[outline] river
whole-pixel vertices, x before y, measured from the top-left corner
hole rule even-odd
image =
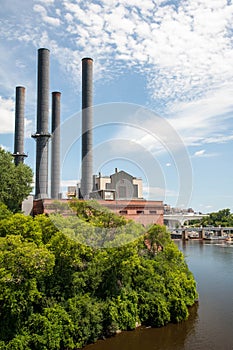
[[[170,324],[161,328],[145,328],[141,327],[134,331],[127,332],[123,332],[116,336],[105,340],[101,340],[94,344],[88,345],[84,350],[233,350],[233,243],[212,243],[192,240],[184,243],[180,241],[176,243],[184,253],[188,264],[196,279],[199,296],[199,303],[190,309],[190,316],[187,321],[176,324]]]

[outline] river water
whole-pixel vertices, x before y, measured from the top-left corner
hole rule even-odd
[[[233,350],[233,243],[213,243],[198,241],[190,241],[183,243],[180,241],[176,243],[184,253],[188,264],[196,279],[199,296],[199,301],[190,311],[190,316],[187,321],[176,324],[170,324],[161,328],[145,328],[141,327],[134,331],[124,332],[112,338],[105,340],[100,340],[95,344],[85,347],[85,350]]]

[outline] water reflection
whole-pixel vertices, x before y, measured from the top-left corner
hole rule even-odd
[[[198,322],[198,302],[189,310],[190,313],[189,320],[178,324],[170,324],[164,327],[160,328],[149,328],[141,327],[134,331],[128,332],[123,332],[115,337],[104,340],[99,341],[93,345],[89,345],[84,348],[86,350],[155,350],[174,350],[174,345],[176,349],[184,349],[187,337],[191,336],[195,336],[196,323]]]

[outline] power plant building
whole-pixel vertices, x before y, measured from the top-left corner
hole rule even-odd
[[[100,172],[98,176],[94,175],[93,178],[93,190],[90,195],[91,198],[107,200],[120,200],[143,199],[142,186],[142,179],[136,178],[124,171],[119,171],[115,167],[115,173],[109,176],[102,176]]]
[[[82,173],[79,186],[69,186],[67,195],[67,199],[62,199],[59,192],[60,186],[60,101],[61,93],[57,91],[52,93],[52,123],[51,134],[49,130],[49,69],[50,61],[49,63],[50,50],[41,47],[38,51],[37,92],[37,127],[36,132],[32,136],[36,141],[36,164],[35,197],[32,212],[33,215],[44,213],[48,214],[57,210],[53,203],[55,198],[62,202],[66,202],[73,198],[78,198],[81,200],[93,199],[98,201],[102,205],[114,212],[145,225],[154,223],[159,224],[163,224],[163,216],[164,210],[162,201],[148,201],[143,198],[143,192],[142,179],[137,178],[122,170],[120,171],[116,168],[114,173],[111,176],[93,175],[93,62],[92,58],[82,58],[82,65]],[[15,163],[16,165],[23,161],[25,156],[24,151],[24,111],[25,89],[17,86],[16,95],[15,144],[14,149]],[[48,178],[49,142],[51,142],[51,195],[49,199]]]
[[[142,179],[136,178],[124,171],[115,169],[115,173],[109,176],[95,175],[93,177],[93,190],[90,194],[90,199],[97,200],[99,204],[107,208],[117,214],[123,216],[127,219],[133,220],[145,226],[152,224],[158,224],[163,225],[164,221],[163,219],[164,211],[163,201],[148,201],[143,198],[143,192]],[[34,212],[37,214],[42,212],[48,214],[53,213],[56,209],[56,204],[54,207],[52,199],[45,199],[34,206]],[[78,197],[79,190],[80,190],[79,186],[69,186],[67,194],[68,199],[64,199],[60,202],[67,203],[67,200]]]

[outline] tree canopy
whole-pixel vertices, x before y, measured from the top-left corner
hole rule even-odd
[[[51,214],[50,218],[57,228],[77,242],[97,248],[103,248],[120,246],[129,243],[133,241],[145,233],[145,228],[141,225],[131,220],[127,220],[122,216],[117,215],[105,207],[102,206],[94,200],[85,201],[73,200],[70,204],[70,212],[77,215],[73,215],[64,217],[61,215]],[[58,206],[56,202],[54,206]],[[67,211],[67,208],[63,209]]]
[[[222,209],[217,212],[213,212],[208,215],[208,216],[203,218],[200,222],[201,225],[204,226],[210,225],[212,226],[219,227],[217,226],[228,227],[233,227],[233,214],[231,213],[229,208],[225,209]]]
[[[31,186],[33,178],[33,174],[31,168],[26,165],[21,163],[17,166],[14,164],[12,155],[1,148],[0,149],[0,202],[4,203],[12,212],[17,212],[21,210],[21,204],[24,199],[30,194],[31,190]]]
[[[118,231],[122,239],[128,235],[135,238],[126,244],[114,244],[119,241],[116,232],[104,249],[82,243],[74,237],[74,232],[80,235],[83,228],[88,231],[87,236],[92,237],[91,225],[84,227],[85,220],[79,221],[81,229],[77,228],[78,222],[74,229],[71,216],[71,226],[61,232],[53,220],[43,215],[38,215],[34,218],[26,217],[21,214],[12,214],[2,211],[5,216],[1,221],[0,230],[0,349],[5,350],[31,350],[65,350],[78,349],[100,338],[113,335],[116,331],[134,329],[139,324],[159,327],[171,322],[178,322],[188,317],[188,309],[197,299],[195,280],[188,268],[183,255],[172,241],[165,227],[154,225],[150,227],[146,233],[134,236],[133,232],[135,226],[129,225],[122,236],[122,231]],[[86,217],[86,221],[94,221],[95,225],[102,225],[112,230],[115,223],[113,215],[110,220],[107,212],[102,212],[102,218]],[[58,215],[58,221],[67,220]],[[86,216],[81,209],[81,215]]]

